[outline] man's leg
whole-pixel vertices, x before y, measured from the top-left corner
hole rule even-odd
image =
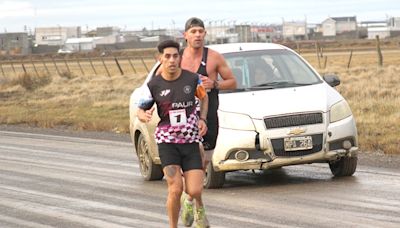
[[[211,162],[213,153],[214,152],[213,148],[212,150],[204,150],[204,149],[203,147],[203,151],[202,153],[204,158],[203,161],[203,169],[206,170],[209,163]]]
[[[185,184],[185,188],[187,193],[195,200],[196,204],[196,211],[194,217],[195,217],[196,225],[195,227],[199,227],[203,228],[209,227],[209,223],[207,218],[205,214],[205,211],[202,199],[203,183],[204,175],[204,171],[201,169],[195,169],[184,172]]]
[[[192,198],[196,200],[196,206],[203,206],[203,204],[201,196],[203,189],[203,187],[204,171],[200,169],[195,169],[184,172],[185,184],[185,190],[188,195]]]
[[[210,162],[212,159],[213,154],[217,139],[218,133],[219,124],[217,115],[215,114],[214,116],[210,114],[210,109],[209,111],[209,115],[207,119],[208,123],[207,125],[208,129],[208,130],[205,136],[203,136],[204,141],[203,142],[200,147],[201,152],[203,156],[203,165],[205,171],[207,167],[207,166]],[[215,112],[216,114],[216,109]]]
[[[212,158],[212,153],[213,155],[214,150],[204,150],[204,148],[203,144],[200,143],[199,145],[200,155],[201,153],[202,165],[204,173],[203,175],[204,177],[205,171],[207,169],[207,165],[208,165]],[[187,197],[188,200],[191,201],[193,200],[192,196],[186,191],[186,186],[184,183],[184,192],[188,194]]]
[[[178,223],[179,214],[180,208],[180,199],[183,189],[183,184],[181,171],[181,167],[177,165],[169,165],[163,168],[163,170],[168,186],[167,210],[168,215],[169,219],[170,228],[176,228]]]

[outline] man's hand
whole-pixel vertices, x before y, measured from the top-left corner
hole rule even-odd
[[[200,136],[204,136],[206,134],[207,130],[207,126],[204,120],[203,119],[199,119],[198,123],[199,133]]]
[[[149,122],[151,120],[153,112],[155,108],[154,105],[151,109],[147,110],[139,109],[138,112],[138,117],[140,121],[148,123],[146,122]]]
[[[200,78],[202,82],[203,87],[206,89],[213,89],[214,87],[214,81],[208,77],[206,76],[201,75],[201,78]]]

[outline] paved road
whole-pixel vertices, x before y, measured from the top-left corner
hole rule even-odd
[[[137,160],[132,151],[130,143],[117,141],[4,131],[0,131],[0,227],[167,227],[167,218],[164,207],[166,196],[166,181],[144,182],[140,177]],[[314,165],[296,166],[263,173],[239,172],[227,174],[227,184],[221,189],[205,191],[204,197],[212,227],[400,227],[400,169],[385,169],[360,165],[353,177],[338,179],[332,177],[326,164],[312,164]]]

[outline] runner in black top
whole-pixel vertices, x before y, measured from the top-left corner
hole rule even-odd
[[[215,148],[217,138],[218,134],[218,130],[219,126],[217,112],[219,105],[219,97],[218,99],[219,89],[214,84],[213,87],[207,91],[209,99],[209,102],[207,118],[207,125],[208,129],[207,134],[203,136],[204,142],[203,140],[203,145],[205,150],[211,150]],[[207,64],[208,48],[204,47],[203,49],[202,60],[199,67],[197,71],[198,74],[208,77],[207,68]]]
[[[204,40],[206,33],[203,22],[201,19],[193,17],[186,22],[184,36],[187,42],[187,46],[184,50],[182,56],[181,68],[194,72],[196,72],[202,75],[201,79],[204,87],[208,90],[209,101],[209,105],[207,119],[208,132],[204,139],[203,144],[206,150],[212,150],[215,148],[218,132],[218,121],[217,112],[219,104],[218,96],[219,90],[236,89],[236,80],[222,55],[215,51],[204,47]],[[211,158],[212,151],[206,153],[206,165]]]
[[[155,135],[157,143],[175,143],[179,144],[190,143],[199,143],[201,138],[197,124],[198,120],[198,116],[196,112],[195,96],[200,88],[205,89],[201,86],[201,82],[198,75],[182,69],[180,76],[176,79],[171,81],[159,75],[153,78],[148,84],[147,90],[143,94],[146,99],[142,99],[139,104],[139,107],[146,110],[151,108],[155,102],[157,106],[158,114],[161,119],[156,130]]]
[[[147,88],[144,93],[139,102],[138,108],[138,118],[143,122],[147,122],[151,119],[154,109],[153,104],[156,103],[160,120],[155,133],[156,140],[158,144],[159,153],[163,169],[168,186],[168,191],[167,208],[170,227],[177,227],[180,208],[180,200],[185,183],[185,192],[195,199],[196,205],[196,227],[209,227],[202,200],[203,180],[204,173],[200,154],[199,145],[201,138],[207,131],[206,120],[208,101],[208,97],[198,75],[196,74],[179,68],[180,57],[179,52],[179,44],[171,40],[166,40],[158,45],[162,70],[161,75],[156,76],[147,84]],[[197,116],[195,100],[196,96],[200,101],[200,116]],[[193,221],[193,209],[191,216],[190,226]],[[184,182],[182,177],[183,171]]]

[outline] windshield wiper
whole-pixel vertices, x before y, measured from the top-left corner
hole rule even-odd
[[[222,93],[232,93],[239,92],[250,91],[250,88],[235,88],[237,89],[225,90],[221,90],[219,91],[220,95]]]
[[[272,87],[289,86],[293,86],[297,84],[292,82],[286,81],[274,81],[272,82],[262,83],[257,85],[251,86],[254,87]]]
[[[258,88],[259,87],[271,87],[275,88],[280,87],[278,88],[283,87],[300,86],[312,85],[311,84],[313,83],[297,83],[289,81],[274,81],[272,82],[264,83],[253,86],[254,87]]]

